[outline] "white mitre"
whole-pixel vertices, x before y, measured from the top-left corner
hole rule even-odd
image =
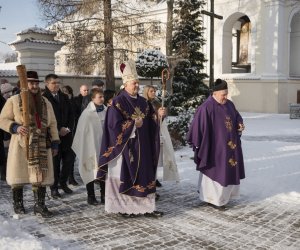
[[[138,74],[137,74],[135,62],[132,60],[128,60],[120,65],[120,67],[123,83],[124,84],[129,81],[136,80],[138,80]]]

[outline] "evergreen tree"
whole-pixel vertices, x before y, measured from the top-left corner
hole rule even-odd
[[[185,145],[185,136],[188,129],[191,118],[194,113],[196,108],[206,99],[209,94],[209,88],[203,83],[203,79],[208,76],[201,72],[204,67],[205,58],[203,53],[201,51],[202,46],[206,43],[203,37],[203,30],[200,10],[201,10],[206,1],[196,0],[177,0],[174,11],[176,16],[175,21],[172,43],[173,49],[173,55],[177,60],[177,64],[174,70],[173,87],[173,93],[169,98],[169,113],[177,116],[177,119],[169,124],[169,130],[173,140],[173,144],[178,145],[178,144]]]
[[[203,30],[200,10],[205,3],[205,1],[197,0],[180,0],[176,2],[175,11],[176,18],[173,37],[173,55],[177,58],[179,58],[179,62],[175,68],[174,73],[173,90],[173,94],[170,98],[170,110],[173,114],[177,114],[186,110],[190,107],[198,107],[208,95],[209,91],[208,87],[203,83],[203,79],[208,76],[200,71],[204,68],[203,63],[206,61],[203,53],[200,51],[205,42],[203,35]]]

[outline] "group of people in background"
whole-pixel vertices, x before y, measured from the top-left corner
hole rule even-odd
[[[6,181],[12,187],[14,213],[21,214],[26,212],[23,202],[23,186],[31,183],[34,196],[34,213],[46,217],[52,217],[53,213],[49,211],[45,203],[46,186],[50,187],[52,199],[62,198],[59,188],[69,195],[73,192],[69,185],[79,185],[74,176],[74,166],[77,159],[79,173],[87,191],[87,204],[92,205],[105,204],[105,212],[119,214],[124,217],[135,217],[141,214],[150,217],[161,217],[164,213],[156,209],[156,201],[159,197],[155,188],[161,184],[157,180],[157,167],[163,167],[163,181],[180,181],[173,147],[166,121],[167,109],[161,105],[156,96],[156,88],[151,85],[143,87],[143,96],[139,95],[139,82],[134,61],[130,60],[119,66],[122,73],[122,89],[117,93],[113,90],[104,90],[104,83],[100,80],[94,80],[91,91],[86,83],[81,86],[79,96],[74,96],[71,86],[61,86],[60,79],[56,74],[50,74],[45,77],[45,88],[42,92],[39,86],[39,78],[36,71],[27,71],[30,126],[25,128],[22,115],[23,105],[20,94],[13,95],[5,101],[1,99],[0,129],[0,153],[5,153],[5,148],[1,144],[4,133],[11,136],[7,160],[3,158],[1,165],[7,165]],[[227,83],[219,78],[215,83],[212,95],[199,107],[191,124],[187,139],[195,152],[194,160],[200,173],[198,186],[199,198],[218,209],[224,209],[229,200],[238,196],[240,180],[244,178],[244,169],[240,138],[244,127],[242,119],[232,102],[227,99]],[[100,186],[100,203],[95,192],[95,185]],[[29,137],[29,149],[25,150],[25,137]]]

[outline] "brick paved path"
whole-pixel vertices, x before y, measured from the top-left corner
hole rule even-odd
[[[226,211],[217,211],[198,202],[195,190],[196,186],[184,180],[181,184],[163,183],[163,187],[158,190],[162,198],[157,203],[157,209],[165,212],[165,216],[160,219],[137,217],[139,218],[128,219],[114,215],[105,214],[103,205],[93,207],[86,204],[86,191],[83,185],[73,188],[74,194],[65,196],[60,200],[48,200],[47,203],[50,209],[55,213],[55,217],[51,219],[44,219],[33,215],[33,198],[30,186],[26,186],[24,201],[27,214],[22,218],[13,222],[21,226],[23,230],[37,237],[42,241],[61,249],[172,249],[260,249],[300,249],[300,213],[299,202],[272,198],[261,201],[252,201],[243,196],[238,200],[229,204],[230,209]],[[11,216],[11,193],[9,188],[5,183],[0,181],[0,205],[1,203],[0,214],[9,220]]]

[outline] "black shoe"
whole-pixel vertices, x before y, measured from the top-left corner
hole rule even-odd
[[[17,214],[25,214],[25,209],[23,203],[23,188],[14,188],[13,190],[12,188],[13,196],[13,204],[14,212]]]
[[[157,179],[156,182],[156,187],[162,187],[162,185]]]
[[[134,218],[138,215],[133,214],[121,213],[119,213],[122,217],[127,218]]]
[[[53,217],[53,213],[49,211],[45,203],[46,187],[38,187],[33,189],[35,205],[34,203],[34,212],[35,216],[36,214],[40,215],[44,218],[49,218]]]
[[[44,218],[49,218],[53,217],[53,213],[49,211],[47,207],[44,205],[45,206],[35,205],[34,208],[34,213],[35,215],[39,214],[40,215]]]
[[[217,206],[213,204],[209,203],[206,204],[211,207],[212,207],[217,210],[221,211],[225,211],[228,210],[228,207],[224,206],[226,205],[221,206]]]
[[[221,211],[224,211],[228,210],[228,207],[224,205],[222,206],[217,206],[217,209]]]
[[[160,195],[156,193],[155,196],[155,201],[158,201],[160,199]]]
[[[158,218],[162,217],[164,213],[159,211],[154,211],[151,213],[145,213],[144,216],[147,217],[151,217]]]
[[[91,205],[97,205],[100,203],[96,200],[95,196],[88,196],[87,201],[88,204]]]
[[[17,206],[14,205],[14,212],[17,214],[25,214],[25,209],[23,205]]]
[[[51,195],[53,199],[57,199],[62,197],[60,193],[59,194],[58,189],[52,189],[51,191]]]
[[[69,178],[69,184],[74,186],[78,186],[79,185],[77,181],[73,178]]]
[[[70,194],[74,192],[65,184],[61,184],[61,188],[65,193]]]

